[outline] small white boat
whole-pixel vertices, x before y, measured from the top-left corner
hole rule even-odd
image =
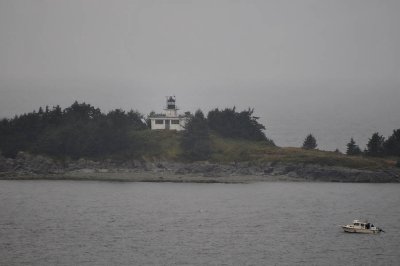
[[[381,232],[385,232],[381,229],[382,228],[376,227],[371,223],[364,221],[355,220],[354,219],[353,224],[345,225],[341,225],[341,226],[344,231],[344,232],[353,233],[361,233],[376,234]]]

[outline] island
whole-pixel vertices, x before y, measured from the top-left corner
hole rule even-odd
[[[52,180],[94,180],[117,181],[225,183],[242,183],[264,181],[363,182],[400,182],[400,130],[394,130],[393,135],[385,139],[377,133],[372,136],[365,150],[361,151],[352,138],[348,145],[346,152],[317,150],[317,140],[310,133],[305,139],[302,147],[278,147],[264,133],[265,127],[258,122],[251,109],[238,112],[235,108],[215,109],[204,115],[200,109],[193,114],[187,112],[183,115],[177,114],[174,98],[168,98],[165,114],[151,114],[146,118],[137,111],[112,110],[106,114],[89,104],[76,102],[63,110],[59,106],[42,108],[36,111],[0,121],[0,179],[27,180],[47,179]],[[165,120],[161,129],[159,120]],[[175,130],[171,129],[172,125],[179,126]],[[155,130],[151,125],[158,125]]]

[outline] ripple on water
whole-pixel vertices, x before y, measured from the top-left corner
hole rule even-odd
[[[399,220],[400,184],[343,184],[319,183],[206,184],[131,183],[52,181],[0,181],[0,265],[18,265],[22,264],[37,265],[105,265],[154,264],[169,265],[173,264],[210,265],[294,265],[400,265],[399,247],[400,241],[399,232]],[[388,233],[372,235],[345,234],[337,225],[349,222],[353,219],[365,217],[384,228]]]

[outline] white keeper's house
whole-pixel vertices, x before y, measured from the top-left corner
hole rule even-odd
[[[160,114],[152,114],[148,117],[151,122],[151,130],[176,130],[178,131],[183,130],[189,116],[183,115],[178,115],[178,109],[176,105],[176,101],[175,96],[168,96],[165,109],[164,108],[164,113]]]

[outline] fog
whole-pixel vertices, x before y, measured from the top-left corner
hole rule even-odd
[[[395,129],[400,128],[400,15],[400,1],[341,0],[257,1],[86,1],[67,0],[63,1],[16,1],[0,0],[0,117],[12,117],[46,105],[67,107],[76,100],[92,104],[105,112],[114,108],[135,109],[144,114],[162,110],[166,95],[175,95],[181,111],[194,111],[199,108],[206,112],[216,107],[255,108],[255,113],[267,127],[266,134],[280,146],[300,146],[307,133],[313,133],[321,149],[343,149],[352,136],[362,148],[376,130],[387,137]]]

